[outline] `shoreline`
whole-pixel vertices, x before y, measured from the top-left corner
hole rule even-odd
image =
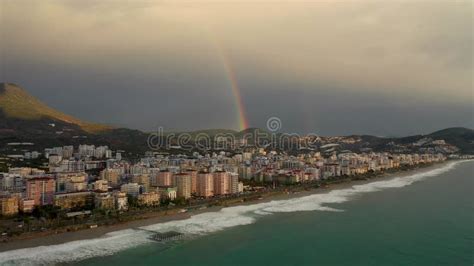
[[[273,201],[286,200],[303,197],[315,194],[321,194],[336,190],[350,188],[355,185],[361,185],[379,181],[383,181],[425,172],[446,166],[451,161],[447,161],[439,163],[417,167],[413,169],[388,173],[381,173],[374,177],[363,180],[351,180],[343,181],[339,183],[331,184],[327,187],[315,188],[293,192],[288,194],[282,191],[278,191],[261,196],[260,200],[241,201],[225,203],[221,206],[214,206],[203,209],[189,211],[185,213],[179,213],[178,210],[171,210],[172,214],[159,212],[150,213],[148,217],[143,218],[100,227],[92,229],[85,229],[69,232],[44,232],[28,236],[28,238],[17,238],[4,243],[0,243],[0,252],[6,252],[14,250],[42,246],[56,245],[74,241],[87,240],[102,237],[109,233],[122,230],[138,228],[151,225],[173,221],[185,220],[195,215],[210,212],[217,212],[224,208],[238,206],[257,204]]]

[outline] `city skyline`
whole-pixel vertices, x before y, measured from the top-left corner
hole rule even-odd
[[[199,1],[192,4],[186,1],[134,2],[111,2],[41,1],[4,1],[1,27],[2,39],[0,80],[18,84],[50,106],[85,120],[144,130],[155,130],[160,126],[170,130],[191,130],[215,128],[241,129],[248,126],[264,128],[268,117],[280,117],[283,122],[282,131],[326,135],[369,134],[383,136],[397,136],[427,133],[453,126],[474,127],[472,110],[472,2],[449,3],[429,2],[408,3],[402,1],[381,4],[364,1],[328,3],[309,3],[298,1],[261,1],[257,4],[247,1],[232,5],[221,1]]]

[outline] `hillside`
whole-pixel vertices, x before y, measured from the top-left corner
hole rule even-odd
[[[65,114],[48,106],[29,94],[18,86],[8,83],[0,83],[0,154],[21,154],[24,150],[41,151],[45,148],[66,145],[92,144],[97,145],[107,145],[115,150],[123,150],[131,154],[140,155],[151,149],[147,144],[150,133],[124,128],[117,128],[86,122]],[[340,145],[341,150],[349,150],[357,152],[371,151],[390,151],[395,153],[414,152],[438,152],[449,153],[458,152],[470,154],[474,154],[474,130],[466,128],[449,128],[426,135],[418,135],[399,138],[387,138],[365,135],[358,135],[342,137],[323,137],[319,146],[334,143]],[[277,143],[281,132],[273,140],[271,132],[255,128],[250,128],[239,132],[225,129],[214,129],[185,132],[164,132],[165,137],[172,133],[176,138],[185,133],[191,135],[191,142],[195,141],[196,137],[205,134],[213,138],[218,135],[234,135],[237,140],[245,136],[249,145],[255,145],[255,140],[246,137],[252,133],[259,138],[260,144]],[[7,145],[11,143],[34,143],[27,148],[22,146]],[[447,144],[438,144],[443,139]],[[181,152],[179,149],[172,152]],[[283,144],[284,150],[288,148]]]
[[[474,152],[474,130],[468,128],[458,127],[450,128],[434,132],[428,135],[430,138],[437,139],[442,139],[451,144],[461,148],[462,152],[473,154]]]
[[[95,133],[111,129],[109,126],[86,122],[65,114],[50,107],[28,93],[25,90],[14,84],[8,83],[0,83],[0,107],[7,118],[11,118],[25,120],[38,120],[47,118],[48,119],[60,121],[78,126],[85,131],[91,133]]]
[[[433,138],[458,138],[474,140],[474,130],[472,129],[460,127],[452,127],[454,128],[449,128],[437,131],[427,135]]]

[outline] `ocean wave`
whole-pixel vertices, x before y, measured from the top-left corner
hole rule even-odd
[[[350,188],[335,190],[325,193],[320,193],[302,197],[285,200],[277,200],[261,203],[223,208],[219,211],[197,214],[185,220],[173,221],[142,227],[141,230],[127,229],[106,234],[99,238],[69,242],[63,244],[22,249],[0,253],[0,265],[33,265],[58,263],[82,260],[94,257],[111,255],[124,250],[153,242],[149,238],[151,231],[158,232],[176,231],[188,235],[197,236],[211,233],[237,226],[252,224],[260,217],[278,213],[285,213],[307,211],[328,211],[337,212],[344,211],[326,205],[346,202],[359,195],[391,188],[402,188],[429,177],[436,176],[451,170],[460,162],[451,162],[441,168],[399,177],[387,180],[373,182],[361,185],[355,185]]]
[[[68,242],[63,244],[47,246],[42,246],[31,248],[21,249],[0,253],[0,265],[47,265],[82,260],[94,257],[111,255],[129,248],[151,242],[149,239],[149,233],[130,229],[109,233],[99,238]]]

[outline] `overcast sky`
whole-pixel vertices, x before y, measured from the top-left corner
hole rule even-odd
[[[51,106],[86,120],[147,130],[161,126],[168,130],[180,130],[214,128],[238,128],[236,101],[217,46],[224,47],[239,84],[250,126],[263,128],[268,117],[281,117],[284,131],[328,135],[358,134],[362,133],[389,136],[425,133],[451,126],[474,127],[473,112],[473,1],[355,1],[238,0],[100,1],[0,0],[0,48],[1,53],[0,80],[16,83]]]

